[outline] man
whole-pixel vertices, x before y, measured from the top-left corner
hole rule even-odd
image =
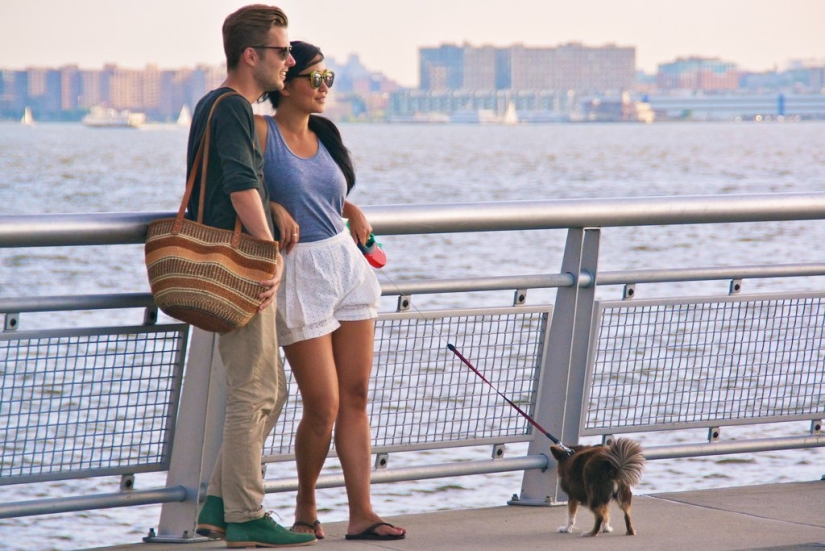
[[[226,413],[222,444],[207,492],[206,500],[198,516],[196,533],[214,538],[226,538],[227,547],[276,547],[316,543],[315,534],[297,534],[280,526],[261,508],[264,495],[261,461],[264,440],[275,425],[286,398],[283,367],[279,359],[275,326],[275,298],[283,269],[280,261],[273,280],[263,281],[259,313],[244,327],[219,336],[218,346],[227,377]],[[290,53],[286,16],[278,7],[251,4],[226,17],[223,28],[223,38],[227,64],[227,77],[222,85],[202,98],[195,109],[188,143],[188,171],[200,170],[192,165],[215,99],[228,92],[236,92],[218,102],[212,117],[203,223],[225,229],[234,229],[236,216],[240,218],[245,231],[258,238],[272,240],[275,232],[269,209],[269,196],[262,177],[262,158],[255,130],[251,104],[266,91],[282,89],[287,70],[295,63]],[[188,206],[187,217],[196,220],[198,213],[199,179]]]

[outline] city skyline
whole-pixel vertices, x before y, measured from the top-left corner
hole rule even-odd
[[[602,0],[591,0],[575,6],[554,1],[514,0],[506,11],[488,0],[440,2],[420,0],[411,11],[409,2],[351,0],[344,5],[333,0],[276,0],[290,18],[290,37],[318,43],[327,55],[341,62],[356,53],[366,67],[411,88],[418,86],[418,49],[445,44],[555,46],[575,41],[591,47],[612,44],[636,47],[636,68],[653,73],[659,64],[690,56],[714,57],[737,64],[744,71],[770,71],[792,59],[825,58],[825,34],[821,33],[821,21],[825,20],[825,2],[786,0],[671,1],[666,4],[653,0],[630,0],[619,3]],[[72,65],[91,70],[110,63],[137,69],[152,63],[168,69],[203,64],[217,64],[223,61],[219,27],[227,14],[250,1],[147,0],[138,4],[93,0],[29,2],[21,0],[5,0],[0,7],[0,67],[8,69]]]

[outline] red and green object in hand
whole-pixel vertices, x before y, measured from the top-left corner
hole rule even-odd
[[[369,263],[371,265],[376,268],[381,268],[387,263],[387,258],[382,248],[382,245],[376,241],[374,236],[371,232],[366,243],[362,244],[358,240],[357,245]]]

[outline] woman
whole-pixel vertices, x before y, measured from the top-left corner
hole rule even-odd
[[[299,482],[293,531],[313,533],[320,539],[325,535],[317,517],[315,486],[329,449],[334,425],[336,450],[342,465],[349,504],[347,539],[404,539],[406,531],[384,522],[372,509],[370,494],[370,431],[366,405],[373,354],[374,326],[380,300],[380,284],[355,243],[366,243],[372,228],[361,210],[345,198],[356,182],[351,160],[334,123],[313,114],[324,112],[326,97],[334,81],[334,74],[326,69],[320,48],[304,42],[292,42],[292,55],[297,63],[288,70],[283,90],[268,94],[276,113],[273,117],[256,117],[256,129],[264,151],[264,173],[285,254],[284,274],[278,295],[277,324],[279,340],[301,392],[304,413],[297,430],[295,449]],[[342,217],[348,218],[348,229]]]

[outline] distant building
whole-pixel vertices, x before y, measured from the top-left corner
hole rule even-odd
[[[702,120],[752,119],[774,117],[822,118],[825,93],[825,59],[790,61],[783,70],[754,73],[740,71],[735,64],[715,59],[691,57],[660,65],[658,73],[650,74],[635,71],[635,48],[610,45],[595,47],[572,43],[553,47],[445,45],[419,48],[420,89],[405,89],[378,72],[368,70],[354,54],[341,63],[327,57],[327,66],[336,72],[335,90],[327,106],[327,115],[338,120],[402,120],[455,121],[516,119],[520,122],[543,122],[561,120],[628,120],[628,104],[623,94],[632,91],[644,104],[648,98],[659,119]],[[0,69],[0,119],[19,120],[28,107],[36,120],[78,120],[95,105],[145,113],[151,121],[174,121],[184,105],[191,111],[205,93],[220,86],[226,76],[225,67],[218,64],[166,70],[152,64],[138,70],[110,64],[98,69],[81,69],[76,64],[52,68],[35,67],[22,70]]]
[[[81,109],[89,109],[94,106],[101,104],[104,96],[103,79],[100,71],[83,70],[79,71],[80,83],[80,92],[78,95],[78,103],[77,107]]]
[[[657,82],[656,84],[657,77],[656,73],[652,73],[648,74],[641,70],[639,70],[636,75],[636,79],[634,89],[638,94],[646,94],[652,92],[657,91]]]
[[[120,110],[127,109],[146,113],[153,120],[174,120],[185,104],[191,111],[200,98],[208,91],[218,87],[225,78],[225,68],[220,65],[172,70],[161,69],[156,65],[151,64],[142,69],[128,69],[109,64],[98,70],[79,69],[77,65],[68,65],[56,69],[46,68],[28,68],[22,71],[0,70],[0,118],[19,119],[24,109],[29,106],[37,120],[78,120],[94,106],[104,106]]]
[[[497,49],[491,46],[485,46],[483,47],[473,48],[465,47],[463,54],[463,66],[462,89],[469,91],[486,91],[498,89],[496,76],[497,58]]]
[[[385,93],[395,91],[399,86],[381,73],[371,71],[364,66],[358,55],[353,54],[349,56],[345,62],[341,63],[332,58],[326,58],[327,67],[337,73],[334,86],[336,94],[341,93],[353,93],[365,96],[377,93]]]
[[[27,106],[26,73],[22,71],[6,70],[0,70],[0,116],[4,113],[8,113],[19,119],[18,113],[22,116],[23,111]]]
[[[49,112],[49,113],[60,112],[62,103],[61,98],[62,89],[60,71],[54,69],[40,68],[30,68],[25,71],[25,87],[28,106],[34,111]]]
[[[511,75],[510,82],[511,88],[515,90],[555,90],[556,76],[552,73],[556,66],[556,50],[552,48],[529,48],[519,45],[510,48]]]
[[[78,109],[82,88],[82,81],[80,71],[76,65],[72,65],[63,67],[59,69],[60,74],[61,90],[60,96],[61,100],[61,111],[73,111]]]
[[[709,58],[692,57],[688,58],[680,58],[673,62],[658,65],[657,87],[661,90],[725,91],[736,90],[739,86],[740,72],[734,63],[722,61],[717,58]]]
[[[636,74],[634,47],[619,47],[612,45],[601,47],[590,47],[575,43],[554,47],[526,47],[522,45],[514,45],[508,48],[443,45],[437,48],[423,48],[419,49],[420,75],[420,89],[433,92],[448,91],[492,91],[496,90],[573,92],[580,93],[619,93],[633,88]]]
[[[381,73],[372,71],[365,67],[357,55],[352,54],[343,63],[329,57],[325,60],[328,68],[336,73],[334,92],[328,99],[325,115],[334,120],[345,120],[349,121],[358,120],[385,120],[390,93],[399,89],[399,85]]]
[[[464,48],[452,45],[443,45],[436,48],[419,48],[419,68],[420,86],[421,90],[438,91],[457,90],[463,88],[464,66]]]
[[[118,110],[127,109],[138,109],[144,105],[144,94],[143,83],[144,71],[131,69],[119,68],[115,67],[112,71],[111,78],[111,86],[109,99],[107,106]]]
[[[785,73],[793,84],[806,91],[817,93],[825,93],[825,59],[807,59],[805,60],[792,60],[787,65]]]

